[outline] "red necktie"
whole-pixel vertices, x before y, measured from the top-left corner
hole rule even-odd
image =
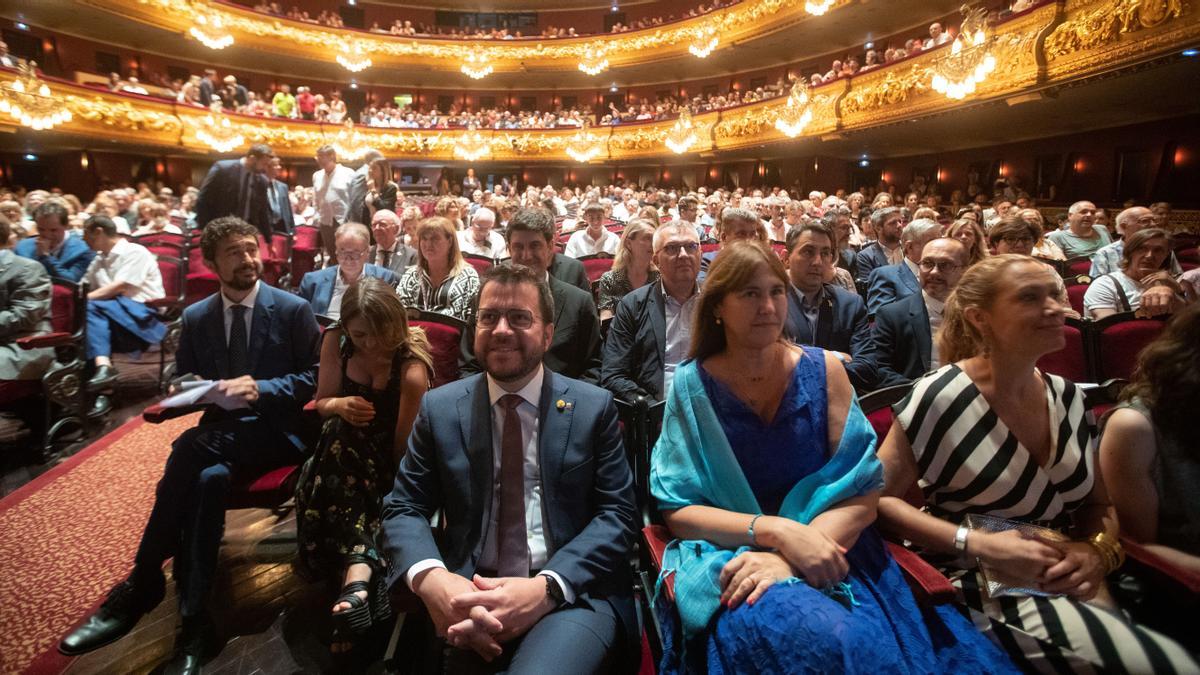
[[[500,483],[499,487],[498,554],[497,573],[502,577],[529,577],[529,553],[527,539],[524,492],[524,441],[520,419],[516,409],[523,399],[514,393],[500,397],[498,404],[504,409],[504,422],[501,445]]]

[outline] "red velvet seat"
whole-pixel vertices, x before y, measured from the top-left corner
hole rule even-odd
[[[464,254],[465,261],[471,265],[480,274],[491,268],[495,263],[494,259],[488,257],[475,254]]]
[[[1134,318],[1132,311],[1109,316],[1093,323],[1093,371],[1096,381],[1101,382],[1113,378],[1130,379],[1136,365],[1137,357],[1143,348],[1157,337],[1165,327],[1165,321],[1159,318],[1145,319]]]
[[[467,325],[456,318],[440,314],[409,308],[409,325],[423,328],[431,345],[434,368],[434,376],[432,384],[434,387],[457,380],[459,376],[459,358],[461,351],[461,339]]]
[[[577,259],[584,265],[586,276],[590,282],[596,282],[603,274],[611,269],[615,259],[607,254],[593,254],[595,255],[583,256]]]
[[[263,280],[271,286],[278,286],[281,279],[289,275],[291,244],[290,238],[283,234],[273,234],[270,243],[261,233],[259,237],[260,255],[263,265]]]
[[[719,243],[711,243],[701,243],[701,250],[702,254],[707,253],[718,251],[720,246]]]
[[[1037,367],[1043,372],[1057,375],[1073,382],[1090,382],[1087,359],[1087,354],[1084,323],[1078,320],[1068,319],[1064,329],[1065,345],[1063,349],[1055,353],[1044,355],[1037,363]]]
[[[1080,285],[1071,285],[1066,287],[1069,302],[1071,306],[1080,316],[1084,316],[1084,297],[1088,289],[1088,285]]]
[[[260,508],[276,508],[284,503],[294,495],[300,469],[299,465],[287,465],[236,482],[232,485],[227,505],[227,509]]]
[[[1086,257],[1079,257],[1070,259],[1066,261],[1064,267],[1068,275],[1088,275],[1091,269],[1091,259]]]
[[[290,265],[288,280],[288,285],[293,288],[298,287],[304,275],[312,271],[315,267],[316,256],[320,249],[320,238],[319,229],[311,226],[302,225],[294,228],[291,246]]]
[[[178,249],[186,248],[188,244],[188,239],[186,235],[166,232],[160,232],[131,237],[132,242],[148,247],[163,245],[174,247]]]
[[[785,243],[772,241],[770,245],[772,249],[780,258],[782,260],[786,261],[787,255],[787,248]]]

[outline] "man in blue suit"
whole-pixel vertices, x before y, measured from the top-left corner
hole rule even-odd
[[[907,225],[901,234],[901,248],[903,252],[903,258],[899,263],[876,268],[870,274],[868,280],[867,303],[869,314],[876,315],[881,307],[921,291],[918,263],[921,259],[922,250],[926,244],[941,235],[941,226],[935,221],[928,219],[918,219]]]
[[[301,437],[303,405],[313,397],[320,333],[307,302],[260,282],[262,269],[256,227],[233,217],[213,220],[205,229],[200,243],[206,265],[220,278],[220,292],[185,309],[177,360],[178,372],[217,381],[220,392],[244,406],[230,410],[211,407],[196,425],[174,441],[136,557],[132,573],[112,590],[102,607],[60,643],[59,650],[68,655],[81,654],[119,639],[164,598],[163,562],[172,556],[183,626],[175,657],[167,667],[169,673],[198,673],[201,656],[212,630],[205,608],[217,562],[231,473],[255,473],[302,461],[307,442]]]
[[[842,361],[851,382],[860,394],[872,391],[876,381],[876,367],[866,307],[861,297],[826,281],[832,278],[836,255],[833,232],[822,222],[809,222],[792,229],[788,235],[788,272],[790,283],[788,290],[788,315],[784,330],[785,337],[797,343],[819,347],[833,353]]]
[[[391,494],[384,500],[384,527],[391,566],[389,584],[402,580],[424,601],[439,636],[444,637],[444,672],[551,672],[594,673],[613,666],[618,653],[636,648],[636,628],[627,559],[637,517],[630,469],[625,456],[611,393],[553,372],[541,364],[554,334],[553,297],[543,271],[519,266],[496,266],[483,274],[474,341],[484,372],[430,391],[424,398]],[[428,522],[441,511],[446,532],[435,541]]]
[[[69,213],[64,203],[58,200],[50,200],[38,205],[33,214],[37,229],[37,236],[21,240],[15,247],[15,254],[41,263],[49,276],[64,278],[74,282],[81,280],[96,254],[82,238],[69,236]]]
[[[251,145],[244,157],[238,159],[220,160],[213,164],[200,187],[194,209],[196,226],[202,228],[212,220],[227,216],[235,216],[255,225],[259,232],[265,234],[270,232],[270,220],[267,190],[270,182],[265,175],[274,154],[269,146],[262,144]]]
[[[867,289],[870,274],[874,269],[897,262],[900,255],[900,234],[904,227],[904,215],[901,209],[894,207],[884,207],[871,213],[871,222],[877,240],[862,248],[857,255],[854,266],[856,271],[855,280],[861,294]]]
[[[366,226],[360,223],[351,222],[340,225],[335,232],[335,245],[338,264],[305,274],[300,284],[299,295],[310,303],[314,314],[336,320],[340,315],[341,299],[347,289],[363,276],[378,277],[394,287],[399,282],[398,277],[388,269],[367,263],[370,241],[370,234]]]
[[[282,166],[281,159],[277,156],[272,156],[267,166],[266,175],[269,182],[267,194],[267,200],[269,208],[269,230],[271,234],[280,234],[285,235],[292,234],[295,226],[293,209],[290,201],[288,185],[277,178],[282,174]]]
[[[872,335],[875,358],[878,364],[879,386],[885,387],[909,382],[941,366],[934,337],[941,325],[945,302],[965,270],[968,256],[965,246],[954,238],[938,238],[925,245],[919,265],[922,290],[883,307],[876,317]]]

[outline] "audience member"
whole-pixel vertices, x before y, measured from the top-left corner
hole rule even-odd
[[[386,576],[388,565],[382,537],[382,501],[391,487],[422,398],[430,385],[433,367],[429,344],[421,330],[408,327],[405,308],[389,283],[365,275],[346,290],[339,322],[328,329],[323,337],[315,398],[317,410],[325,421],[313,454],[304,464],[296,489],[297,538],[300,566],[316,575],[339,579],[341,593],[332,610],[335,624],[334,649],[342,652],[375,621],[385,620],[390,614]]]
[[[855,282],[864,290],[868,287],[870,275],[876,268],[888,265],[901,263],[904,255],[900,240],[901,232],[904,227],[904,214],[899,208],[888,206],[873,209],[870,221],[876,240],[862,248],[856,256],[855,270]]]
[[[40,379],[56,357],[52,348],[23,349],[15,343],[20,338],[50,332],[52,285],[45,268],[34,261],[17,255],[12,250],[12,227],[8,218],[0,214],[0,382]]]
[[[397,206],[399,191],[398,185],[392,179],[392,165],[386,158],[380,158],[372,161],[368,164],[367,191],[363,201],[371,217],[380,209],[395,211]]]
[[[1140,229],[1125,241],[1121,255],[1120,270],[1094,279],[1084,295],[1084,309],[1089,318],[1098,319],[1121,312],[1136,312],[1141,316],[1154,316],[1173,313],[1183,305],[1182,290],[1168,272],[1171,243],[1170,235],[1158,228]]]
[[[1024,256],[997,255],[969,268],[946,303],[944,324],[938,334],[940,355],[945,365],[917,382],[908,397],[895,406],[896,416],[879,452],[887,483],[878,507],[882,522],[889,530],[919,547],[950,577],[973,620],[1025,670],[1186,671],[1198,668],[1194,659],[1175,643],[1132,622],[1118,612],[1106,588],[1105,577],[1120,565],[1121,555],[1115,512],[1093,466],[1091,425],[1086,416],[1083,396],[1073,383],[1035,369],[1038,358],[1063,348],[1064,309],[1057,297],[1058,283],[1053,270]],[[1041,537],[1015,529],[992,531],[963,522],[968,513],[988,515],[1059,532]],[[988,594],[985,573],[962,561],[976,561],[1015,586],[1039,589],[1046,596]],[[904,500],[919,480],[928,508],[922,511]]]
[[[319,228],[322,244],[329,264],[336,264],[336,244],[334,234],[338,227],[346,220],[349,213],[351,183],[355,175],[353,170],[338,163],[337,153],[333,146],[325,145],[317,150],[316,159],[319,169],[314,173],[312,181],[316,224]]]
[[[656,265],[653,240],[655,232],[653,224],[646,220],[634,219],[626,224],[622,233],[612,268],[600,277],[597,284],[597,308],[602,321],[615,315],[617,307],[622,298],[635,290],[659,280],[659,271]]]
[[[565,247],[564,255],[574,258],[599,254],[615,255],[620,245],[620,237],[604,227],[605,209],[603,205],[598,202],[590,202],[583,208],[583,219],[586,223],[586,227],[578,230],[571,235]]]
[[[872,270],[868,278],[868,288],[866,299],[869,313],[876,316],[882,307],[914,294],[918,294],[921,289],[919,281],[920,270],[919,265],[925,245],[941,235],[941,227],[936,221],[922,218],[913,221],[904,227],[900,235],[900,246],[903,256],[899,263],[882,266]]]
[[[958,240],[963,243],[968,252],[968,267],[989,256],[987,236],[977,222],[971,219],[961,219],[954,222],[946,231],[946,236]]]
[[[1034,246],[1038,240],[1041,231],[1037,224],[1029,221],[1016,214],[1010,214],[989,229],[988,234],[988,244],[994,249],[996,254],[1016,254],[1029,256],[1033,255]]]
[[[503,235],[495,231],[496,214],[490,208],[481,207],[470,217],[470,227],[457,233],[459,246],[464,254],[476,255],[495,260],[507,258],[508,254]]]
[[[372,232],[375,243],[369,248],[367,260],[376,266],[391,271],[398,279],[403,277],[408,267],[416,261],[418,253],[414,247],[406,245],[401,234],[402,225],[400,217],[390,210],[382,209],[376,211],[372,218]]]
[[[1159,337],[1141,351],[1131,384],[1122,394],[1122,403],[1105,419],[1099,446],[1100,469],[1114,505],[1123,534],[1140,543],[1169,562],[1200,575],[1200,465],[1196,451],[1200,444],[1195,421],[1195,402],[1200,399],[1200,307],[1192,306],[1176,314]]]
[[[115,586],[102,606],[59,644],[63,654],[78,655],[119,639],[163,599],[165,584],[163,562],[175,558],[182,632],[176,643],[176,656],[166,665],[167,672],[198,673],[205,645],[212,639],[213,627],[206,610],[216,564],[232,471],[262,471],[300,461],[307,444],[300,436],[302,407],[313,396],[319,332],[307,303],[291,294],[262,283],[257,228],[241,219],[228,217],[209,222],[200,241],[205,264],[219,277],[221,291],[184,310],[182,333],[176,358],[177,372],[217,381],[219,392],[245,406],[233,410],[211,407],[196,426],[184,432],[173,444],[135,560],[135,566],[128,578]]]
[[[37,233],[35,237],[27,237],[16,244],[15,251],[17,255],[40,262],[51,278],[60,278],[75,282],[81,281],[95,254],[82,238],[68,234],[70,226],[69,213],[65,204],[57,200],[42,202],[33,212]]]
[[[287,184],[278,179],[282,174],[282,160],[277,156],[272,156],[267,163],[265,174],[269,182],[267,189],[267,198],[269,217],[269,224],[267,230],[273,236],[266,241],[272,240],[274,234],[290,235],[294,232],[295,224],[295,216],[289,200],[289,193]]]
[[[83,277],[90,289],[87,298],[86,356],[95,366],[94,374],[87,383],[89,391],[101,391],[115,384],[117,373],[110,360],[113,352],[140,352],[162,340],[166,333],[166,326],[159,319],[157,311],[144,303],[164,297],[162,277],[154,254],[144,247],[130,242],[117,233],[115,224],[106,216],[92,216],[85,225],[84,238],[91,249],[96,253]],[[96,400],[96,409],[107,411],[111,401],[102,396]]]
[[[902,384],[918,378],[941,365],[942,358],[933,339],[943,323],[945,303],[967,267],[967,251],[960,241],[941,237],[926,244],[919,265],[921,292],[912,294],[899,301],[883,307],[875,318],[872,336],[880,387]]]
[[[681,364],[668,398],[662,434],[651,457],[651,490],[669,529],[683,541],[668,547],[662,567],[673,571],[675,603],[682,626],[667,622],[664,663],[670,672],[749,671],[768,663],[785,664],[788,671],[826,670],[832,662],[852,672],[941,671],[969,663],[982,672],[1016,672],[1003,655],[950,606],[920,610],[879,534],[871,527],[884,474],[874,454],[874,436],[838,360],[817,348],[791,346],[781,337],[787,314],[787,278],[778,257],[767,246],[736,242],[717,255],[697,309],[691,359]],[[780,635],[814,636],[818,639],[787,640]]]
[[[1089,277],[1095,279],[1120,270],[1123,250],[1126,241],[1142,229],[1158,227],[1158,219],[1150,209],[1143,207],[1131,207],[1122,211],[1117,215],[1115,223],[1117,232],[1123,237],[1097,250],[1091,257],[1092,261]],[[1176,259],[1173,251],[1169,253],[1168,271],[1172,277],[1178,277],[1183,271]]]
[[[669,391],[676,369],[686,358],[691,346],[693,318],[699,295],[698,277],[700,249],[694,226],[677,220],[664,226],[653,233],[654,264],[660,272],[660,282],[647,284],[627,294],[618,305],[605,342],[601,370],[601,384],[619,398],[632,403],[640,396],[662,401]]]
[[[794,343],[822,349],[842,363],[851,383],[858,392],[865,393],[873,389],[877,376],[873,345],[865,302],[856,294],[831,284],[827,280],[836,253],[833,234],[824,223],[810,222],[791,230],[788,236],[787,270],[790,283],[788,287],[788,310],[783,334]]]
[[[320,319],[339,320],[344,293],[362,278],[371,277],[380,279],[394,289],[400,279],[389,269],[368,263],[370,235],[368,228],[360,223],[348,222],[337,227],[335,238],[337,263],[320,270],[306,273],[302,279],[299,288],[299,295],[310,303],[313,313]]]
[[[585,292],[563,281],[548,271],[553,256],[554,218],[548,210],[538,207],[518,209],[506,230],[506,242],[511,258],[511,264],[528,267],[536,273],[548,275],[547,282],[553,298],[553,332],[550,344],[545,349],[543,360],[547,368],[569,378],[598,382],[600,366],[600,336],[598,315],[590,292]],[[469,325],[463,339],[461,365],[464,373],[480,372],[484,366],[474,355],[473,327]]]
[[[470,324],[474,315],[474,307],[479,290],[479,277],[477,271],[463,257],[452,221],[444,217],[434,216],[421,221],[415,233],[417,255],[416,264],[409,266],[400,280],[397,291],[405,306],[448,315]]]
[[[723,210],[716,230],[719,249],[702,254],[700,279],[702,284],[708,267],[723,248],[736,241],[758,241],[764,244],[768,243],[766,230],[756,212],[749,209],[738,207],[728,207]]]
[[[346,200],[346,220],[358,222],[370,222],[373,212],[366,200],[376,185],[380,186],[377,190],[377,198],[386,200],[384,193],[388,191],[388,184],[392,182],[392,168],[381,152],[373,148],[368,148],[360,158],[361,164],[358,169],[354,170],[348,186]],[[392,194],[392,204],[389,208],[394,211],[399,194],[397,185],[396,192]]]
[[[201,185],[195,207],[197,228],[204,228],[209,221],[228,216],[235,216],[256,226],[262,234],[268,235],[267,182],[264,174],[268,170],[273,153],[269,146],[258,144],[250,146],[243,158],[215,161]]]
[[[631,478],[611,394],[543,367],[556,334],[555,303],[545,270],[549,255],[539,267],[497,266],[484,273],[473,340],[484,373],[431,390],[422,402],[392,493],[384,501],[384,518],[391,584],[402,578],[429,610],[437,634],[445,639],[443,664],[447,672],[548,671],[568,665],[572,672],[597,673],[620,661],[618,653],[636,654],[638,644],[628,559],[637,517]],[[524,209],[515,216],[508,236],[515,257],[522,255],[526,235],[541,236],[543,213]],[[439,512],[447,529],[436,542],[428,522]],[[460,458],[482,456],[491,467],[482,474]],[[553,224],[549,214],[543,214],[548,233]]]
[[[1095,223],[1096,207],[1092,202],[1080,201],[1071,205],[1068,210],[1067,229],[1050,231],[1045,237],[1058,245],[1062,250],[1067,259],[1091,257],[1097,250],[1111,243],[1111,238],[1106,228]]]

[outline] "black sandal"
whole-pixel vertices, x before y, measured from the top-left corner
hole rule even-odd
[[[338,598],[337,603],[347,603],[350,608],[332,614],[335,635],[343,638],[364,633],[369,629],[372,623],[373,616],[370,600],[371,593],[369,583],[361,580],[348,583],[342,588],[342,595]],[[363,599],[355,594],[365,590],[368,594],[368,599]]]

